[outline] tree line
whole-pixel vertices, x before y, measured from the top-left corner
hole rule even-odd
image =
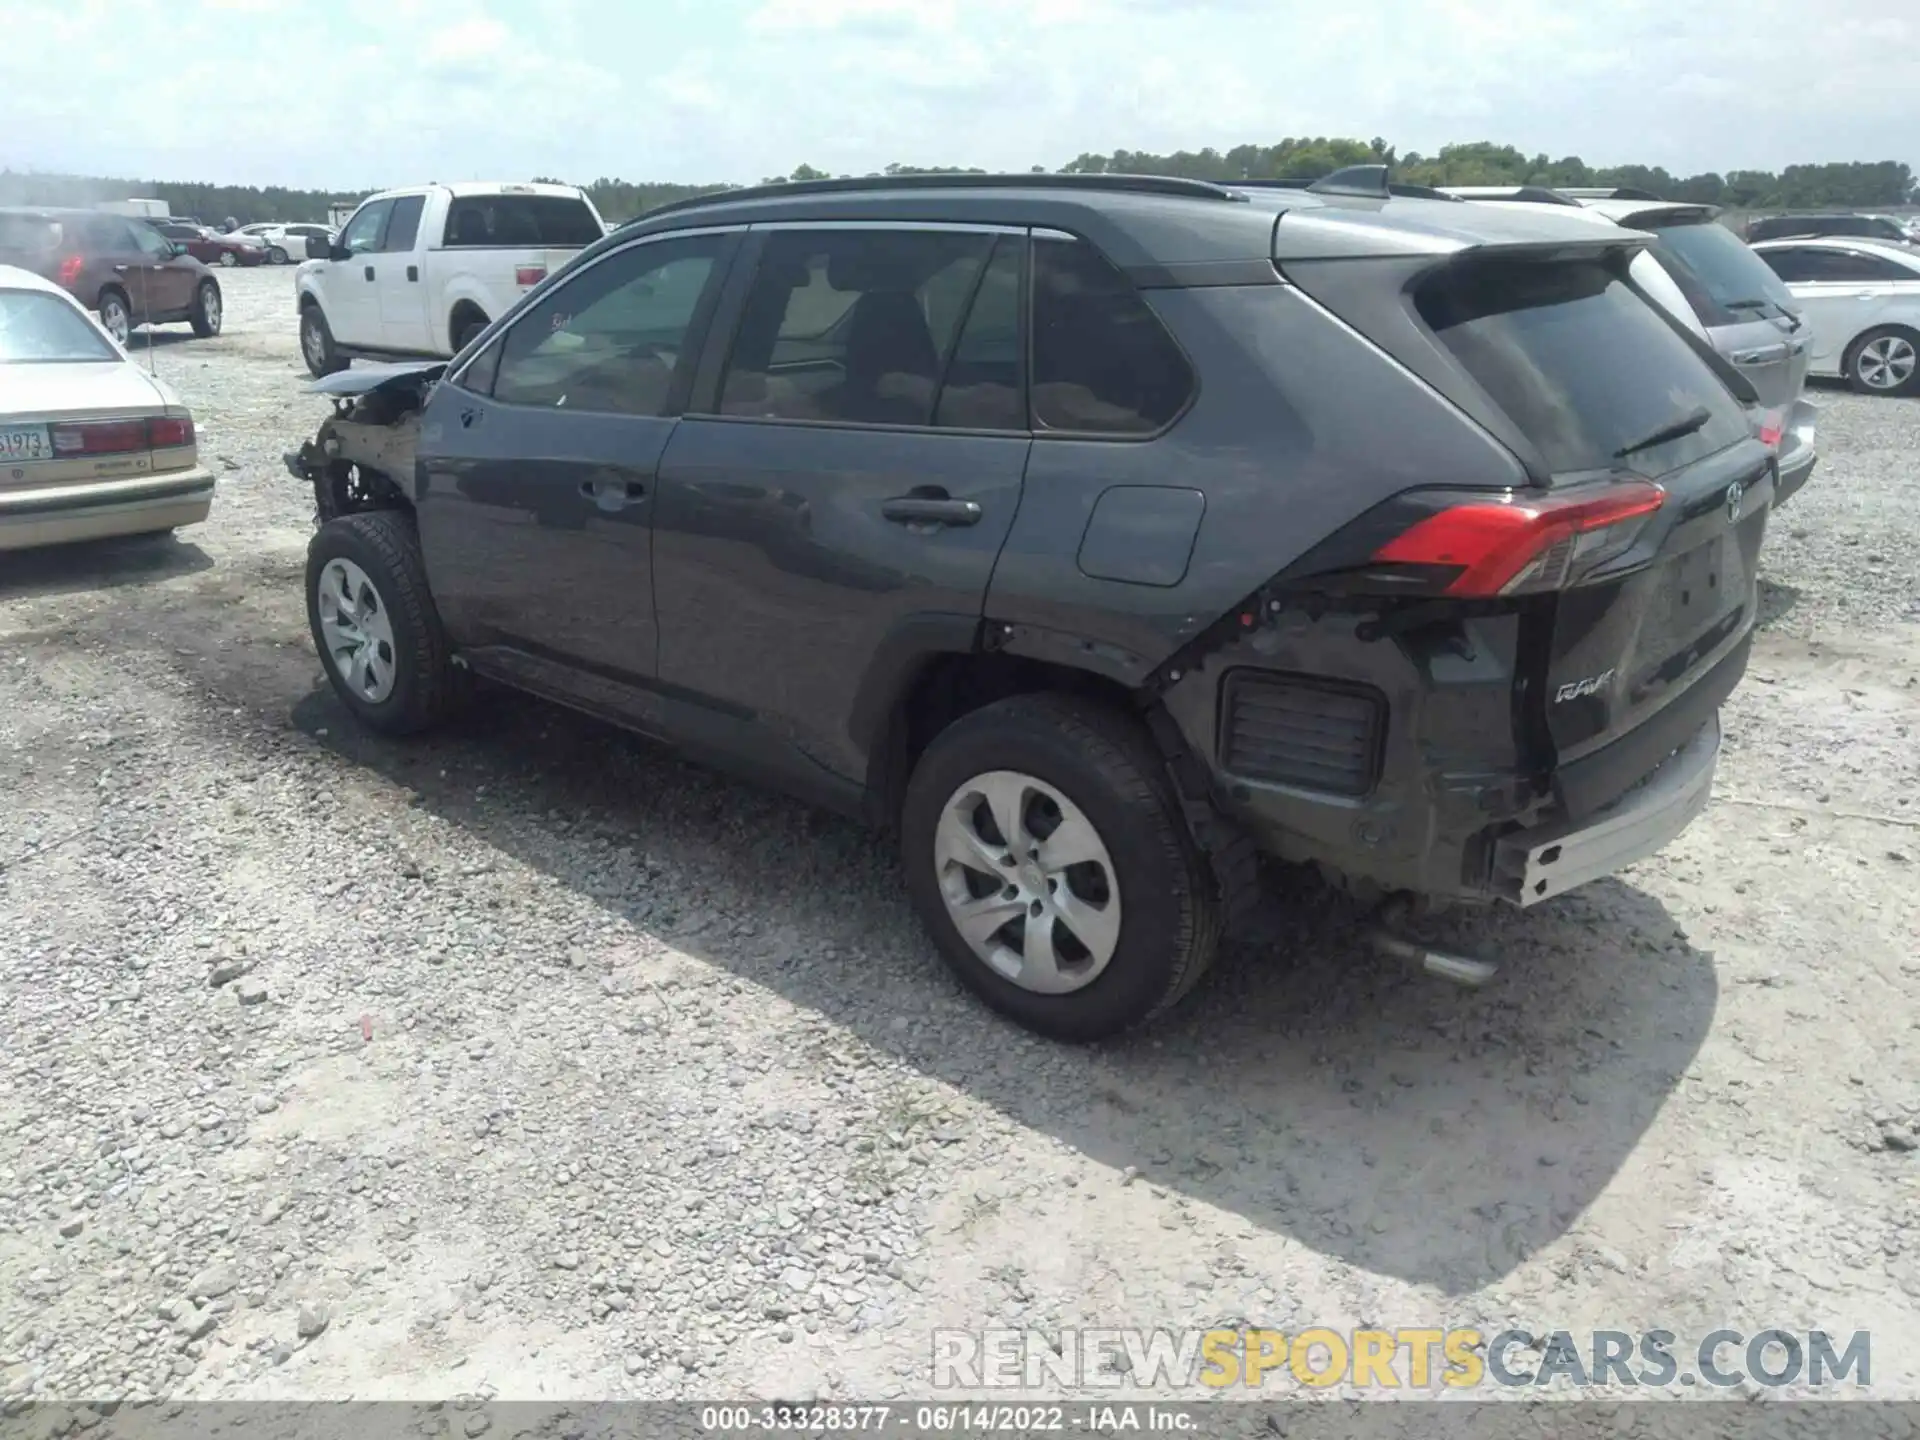
[[[1877,208],[1920,202],[1920,189],[1908,164],[1890,161],[1790,165],[1778,172],[1750,170],[1678,175],[1658,165],[1591,166],[1576,156],[1556,159],[1485,141],[1446,146],[1433,155],[1398,151],[1381,138],[1289,137],[1275,144],[1161,153],[1126,151],[1081,155],[1057,169],[1068,174],[1136,173],[1219,181],[1312,178],[1349,164],[1388,163],[1396,180],[1433,185],[1635,186],[1669,198],[1743,209]],[[196,216],[205,222],[324,221],[331,204],[356,201],[371,191],[334,191],[93,177],[0,169],[0,205],[92,205],[102,200],[138,197],[164,200],[173,213]],[[623,221],[670,202],[738,187],[724,183],[631,182],[603,176],[584,187],[607,220]],[[973,167],[930,167],[894,164],[875,174],[987,173]],[[803,164],[785,176],[765,177],[763,183],[828,178],[828,172]]]

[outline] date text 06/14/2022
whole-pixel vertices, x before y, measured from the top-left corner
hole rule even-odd
[[[1123,1402],[1007,1404],[955,1402],[917,1405],[811,1404],[776,1403],[703,1406],[700,1415],[701,1429],[716,1434],[852,1432],[864,1431],[907,1435],[969,1433],[993,1434],[1150,1432],[1179,1434],[1197,1432],[1200,1422],[1192,1408],[1176,1404]]]

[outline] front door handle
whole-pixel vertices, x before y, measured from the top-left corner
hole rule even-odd
[[[981,518],[981,507],[974,501],[953,499],[941,494],[917,494],[885,500],[880,507],[883,518],[897,523],[966,526],[976,524]]]
[[[406,279],[410,282],[418,282],[419,276],[418,266],[414,265],[409,265],[406,269]]]
[[[371,265],[364,266],[364,276],[366,280],[371,281],[375,279],[375,268]]]
[[[1781,345],[1734,352],[1730,358],[1736,365],[1747,366],[1775,362],[1786,358],[1790,352],[1787,346]]]
[[[594,501],[599,508],[606,511],[616,511],[641,502],[646,498],[646,487],[642,482],[588,479],[581,482],[579,489],[584,497]]]

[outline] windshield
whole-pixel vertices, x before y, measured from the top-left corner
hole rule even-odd
[[[1798,305],[1780,279],[1730,229],[1709,220],[1658,227],[1650,231],[1655,237],[1653,252],[1679,285],[1705,324],[1713,325],[1778,312],[1798,313]]]
[[[1422,317],[1465,370],[1534,444],[1555,474],[1612,468],[1626,451],[1633,471],[1654,477],[1735,444],[1748,431],[1743,411],[1713,371],[1654,309],[1605,264],[1590,261],[1550,264],[1486,261],[1450,266],[1418,291],[1417,305]]]
[[[120,358],[105,337],[70,303],[56,296],[32,291],[0,290],[0,363],[111,361]]]

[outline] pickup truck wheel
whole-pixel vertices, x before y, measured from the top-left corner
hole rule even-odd
[[[465,320],[457,327],[454,338],[454,346],[456,353],[462,351],[478,336],[483,332],[489,322],[483,318]]]
[[[209,279],[201,281],[196,289],[189,317],[193,333],[200,338],[210,338],[218,335],[221,329],[223,314],[221,294],[215,282]]]
[[[1032,1030],[1059,1040],[1091,1041],[1115,1034],[1166,1010],[1187,994],[1213,959],[1223,916],[1205,861],[1189,837],[1153,741],[1133,719],[1089,702],[1038,694],[997,702],[963,717],[934,739],[915,767],[902,809],[901,832],[910,897],[940,952],[959,979],[996,1010]]]
[[[412,518],[402,511],[376,511],[341,517],[322,525],[310,543],[306,571],[307,609],[314,643],[336,694],[363,724],[382,733],[399,736],[425,730],[445,718],[457,705],[461,691],[448,643],[432,600]]]
[[[311,375],[320,378],[347,368],[347,362],[338,355],[331,332],[323,313],[317,304],[309,304],[300,309],[300,338],[302,354]]]

